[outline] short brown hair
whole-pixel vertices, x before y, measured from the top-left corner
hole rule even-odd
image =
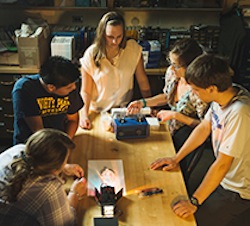
[[[226,58],[217,55],[211,54],[203,54],[195,59],[187,68],[186,72],[185,73],[185,78],[188,83],[193,84],[198,87],[205,89],[213,85],[217,87],[218,91],[222,92],[229,88],[232,84],[232,78],[233,72],[229,65],[229,64]]]

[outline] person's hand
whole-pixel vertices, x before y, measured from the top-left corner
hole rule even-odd
[[[178,165],[178,163],[173,159],[175,158],[171,158],[165,157],[167,158],[160,158],[155,161],[152,164],[151,162],[150,169],[151,169],[155,170],[161,167],[162,167],[163,172],[164,171],[171,170],[177,167]]]
[[[157,113],[157,118],[161,119],[162,122],[170,120],[175,118],[176,111],[175,113],[175,111],[167,110],[162,110]]]
[[[80,119],[79,126],[83,129],[89,129],[87,130],[91,129],[92,125],[90,119],[87,117],[83,117]]]
[[[74,180],[73,184],[71,186],[70,191],[71,191],[77,194],[81,197],[86,194],[87,190],[87,181],[83,176],[82,178]]]
[[[75,176],[79,178],[80,178],[84,176],[84,172],[82,168],[77,164],[66,164],[63,170],[63,173],[69,176]]]
[[[127,113],[130,114],[138,114],[143,106],[143,103],[139,100],[135,100],[137,101],[134,101],[130,103],[129,104],[127,108]]]
[[[197,211],[197,207],[195,205],[191,204],[192,203],[188,200],[182,200],[178,202],[172,207],[172,208],[175,214],[182,218],[186,218],[193,214]]]

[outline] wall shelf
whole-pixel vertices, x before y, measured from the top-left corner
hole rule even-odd
[[[174,8],[170,8],[154,7],[156,8],[150,7],[142,7],[138,8],[134,7],[115,7],[111,8],[107,7],[74,7],[66,6],[62,7],[54,6],[30,6],[10,5],[1,5],[0,3],[1,10],[7,9],[10,10],[30,10],[39,11],[43,10],[64,11],[80,11],[85,10],[83,11],[96,10],[103,10],[132,11],[155,12],[153,11],[170,11],[175,12],[173,11],[188,12],[221,12],[223,8]]]
[[[176,12],[174,11],[183,12],[221,12],[222,10],[222,8],[154,8],[146,7],[148,8],[142,7],[144,8],[125,7],[115,7],[112,9],[120,11],[135,11],[152,12],[163,11]]]
[[[107,10],[110,8],[106,7],[65,7],[47,6],[39,6],[35,7],[27,6],[9,6],[3,5],[5,6],[0,5],[2,11],[3,9],[12,10],[24,10],[41,11],[49,10],[56,11],[71,11],[94,10]]]

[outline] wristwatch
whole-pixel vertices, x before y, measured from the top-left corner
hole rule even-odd
[[[200,205],[198,199],[192,196],[191,195],[190,202],[198,208],[200,207]]]

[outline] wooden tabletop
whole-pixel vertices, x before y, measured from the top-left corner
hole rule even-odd
[[[168,156],[173,156],[175,153],[171,138],[166,125],[161,124],[160,129],[156,131],[150,131],[150,136],[147,138],[123,140],[117,140],[114,133],[105,131],[98,115],[92,113],[93,126],[92,130],[87,131],[79,128],[74,139],[76,144],[76,148],[70,156],[70,162],[80,164],[83,168],[87,177],[87,170],[88,160],[109,160],[121,159],[123,163],[126,188],[126,194],[117,202],[117,207],[122,213],[119,217],[119,226],[149,226],[153,225],[160,226],[195,226],[196,224],[193,215],[187,219],[182,219],[175,215],[171,208],[171,204],[175,202],[179,199],[187,199],[187,193],[180,169],[170,172],[166,172],[159,170],[153,170],[149,169],[149,164],[158,158]],[[78,216],[82,216],[78,223],[79,226],[93,226],[93,218],[97,217],[101,217],[101,207],[97,205],[96,200],[92,197],[86,197],[79,202]],[[138,197],[138,193],[142,188],[158,187],[163,189],[163,193],[143,198]]]

